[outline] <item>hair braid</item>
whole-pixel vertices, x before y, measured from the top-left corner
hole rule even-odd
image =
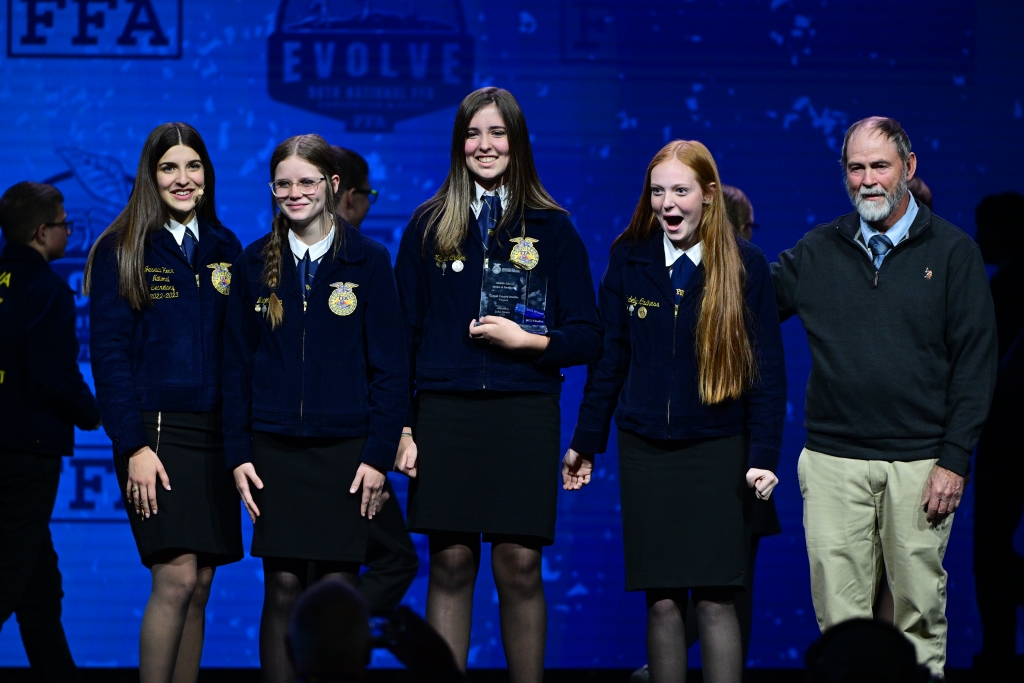
[[[275,329],[283,322],[283,305],[276,293],[280,283],[282,267],[282,245],[287,236],[288,227],[287,220],[283,214],[278,214],[273,221],[270,237],[263,250],[264,263],[263,280],[271,291],[269,299],[267,315],[270,321],[271,329]]]

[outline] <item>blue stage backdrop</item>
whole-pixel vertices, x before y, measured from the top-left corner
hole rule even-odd
[[[1019,45],[1021,11],[991,0],[912,0],[873,5],[822,0],[609,1],[356,0],[7,0],[1,22],[7,53],[0,60],[0,187],[27,179],[57,184],[76,227],[67,257],[55,265],[78,290],[88,247],[126,203],[142,143],[154,125],[187,120],[204,135],[218,173],[218,213],[246,244],[266,233],[271,215],[268,162],[274,146],[290,135],[312,132],[362,153],[371,164],[371,184],[382,192],[363,229],[394,252],[411,210],[434,193],[446,175],[453,113],[461,98],[477,87],[494,84],[513,91],[526,113],[540,176],[555,199],[568,209],[589,250],[595,279],[604,271],[612,238],[625,227],[638,198],[648,160],[673,138],[701,139],[713,151],[724,181],[746,190],[761,228],[753,240],[773,259],[814,225],[851,210],[840,182],[839,152],[846,125],[866,115],[887,114],[902,120],[920,158],[920,174],[934,191],[936,212],[973,234],[973,207],[984,193],[1022,188],[1024,66]],[[113,472],[109,443],[101,433],[79,433],[75,458],[66,459],[52,529],[64,576],[64,622],[75,659],[84,666],[133,666],[150,577],[138,560]],[[624,592],[617,458],[613,450],[600,459],[594,483],[581,492],[561,493],[557,543],[544,553],[543,575],[549,604],[548,667],[635,667],[645,662],[643,596]],[[818,634],[810,598],[795,462],[803,441],[804,386],[810,369],[805,334],[795,319],[784,326],[791,389],[777,498],[784,534],[764,540],[758,567],[751,666],[800,667],[805,648]],[[263,592],[261,562],[249,558],[218,571],[209,607],[204,666],[258,666],[258,624]],[[966,667],[981,642],[971,566],[972,488],[968,488],[947,555],[950,664]],[[494,586],[485,554],[477,588],[470,665],[504,667]],[[585,372],[567,370],[562,402],[563,442],[569,441]],[[0,634],[0,667],[26,663],[13,618]],[[426,543],[416,538],[424,564],[405,601],[422,613],[426,587]],[[87,299],[78,296],[82,370],[89,376]],[[404,505],[405,482],[393,477]],[[899,351],[864,349],[893,358]],[[502,486],[498,470],[487,485]],[[382,654],[376,664],[395,665]]]

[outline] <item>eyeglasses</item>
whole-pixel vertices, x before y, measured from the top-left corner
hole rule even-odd
[[[368,189],[352,188],[355,193],[368,195],[367,196],[368,201],[371,205],[375,204],[379,196],[379,191],[374,189]]]
[[[294,183],[289,180],[276,180],[269,183],[271,189],[274,196],[280,198],[288,197],[291,193],[291,189],[294,184],[304,196],[308,196],[315,193],[320,182],[325,181],[324,176],[318,179],[310,178],[302,178]]]
[[[66,220],[65,221],[50,223],[44,223],[43,225],[46,227],[62,227],[66,229],[68,235],[72,234],[74,222]]]

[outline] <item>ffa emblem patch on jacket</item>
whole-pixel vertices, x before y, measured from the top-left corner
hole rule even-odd
[[[332,312],[339,316],[347,316],[353,313],[356,309],[358,304],[358,300],[353,290],[358,284],[347,282],[343,283],[337,282],[329,284],[336,290],[329,296],[329,307]]]
[[[228,295],[230,290],[231,274],[229,269],[231,264],[222,262],[207,265],[207,267],[213,270],[211,277],[211,281],[215,289],[223,295]]]

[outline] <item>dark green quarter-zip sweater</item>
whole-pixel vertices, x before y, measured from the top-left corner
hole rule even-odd
[[[939,465],[962,475],[967,473],[970,457],[988,413],[995,382],[998,356],[994,310],[980,251],[969,236],[922,205],[906,237],[888,253],[877,272],[869,254],[858,240],[859,218],[855,212],[810,230],[792,249],[782,253],[772,269],[781,320],[798,315],[808,335],[812,359],[805,409],[808,449],[840,457],[871,460],[908,461],[937,458]]]

